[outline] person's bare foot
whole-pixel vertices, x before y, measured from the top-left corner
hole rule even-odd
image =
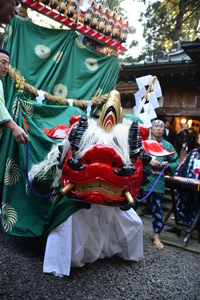
[[[159,234],[155,234],[154,236],[154,240],[153,244],[156,249],[163,250],[164,246],[162,242],[160,241]]]

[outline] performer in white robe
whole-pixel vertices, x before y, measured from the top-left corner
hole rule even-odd
[[[81,209],[73,214],[63,223],[52,231],[48,236],[45,253],[43,269],[44,273],[52,273],[58,276],[69,275],[71,267],[82,267],[86,263],[91,263],[100,258],[100,259],[116,255],[126,260],[137,261],[143,257],[143,226],[141,220],[132,208],[126,211],[121,210],[114,200],[117,200],[123,206],[120,201],[125,200],[124,195],[128,193],[127,199],[130,206],[134,202],[132,195],[136,196],[140,187],[142,176],[142,163],[136,159],[142,149],[142,141],[139,135],[139,127],[137,121],[125,124],[122,124],[122,110],[120,104],[120,97],[118,91],[111,91],[108,101],[108,105],[105,104],[102,114],[98,121],[82,116],[78,124],[75,122],[68,138],[64,141],[61,156],[59,156],[59,148],[54,146],[48,155],[46,160],[37,165],[32,167],[29,175],[30,179],[41,176],[46,174],[53,165],[57,166],[64,162],[63,168],[57,171],[54,180],[53,187],[58,185],[63,172],[71,179],[65,178],[61,194],[69,193],[68,186],[72,195],[72,199],[82,195],[92,202],[90,209]],[[87,163],[87,166],[82,166],[82,160]],[[67,154],[73,155],[69,160]],[[65,168],[70,166],[70,170],[66,171]],[[83,158],[87,153],[89,158]],[[78,186],[75,192],[75,184]],[[109,110],[113,104],[112,111]],[[78,179],[79,173],[82,177]],[[91,194],[95,192],[96,197]],[[68,151],[72,148],[72,152]],[[91,185],[87,184],[91,181]]]
[[[48,237],[45,252],[43,268],[43,273],[52,273],[57,276],[69,276],[71,267],[82,267],[86,263],[91,263],[99,259],[115,256],[115,255],[124,259],[137,262],[138,260],[143,258],[143,225],[141,220],[135,211],[131,209],[124,211],[117,207],[108,207],[100,205],[92,204],[90,209],[82,209],[78,211],[71,216],[63,223],[52,231]]]

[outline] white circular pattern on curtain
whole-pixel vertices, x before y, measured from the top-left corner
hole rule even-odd
[[[16,97],[13,103],[12,108],[13,117],[15,121],[18,119],[19,113],[19,99],[17,98]]]
[[[19,167],[16,162],[13,159],[9,158],[6,160],[5,173],[4,180],[4,184],[10,186],[14,185],[19,181],[20,175],[20,171]]]
[[[23,100],[21,100],[18,98],[17,97],[14,101],[12,108],[13,117],[15,121],[18,119],[19,113],[20,104],[21,104],[24,111],[30,118],[32,118],[34,113],[34,109],[33,105]]]
[[[85,60],[85,64],[87,68],[91,71],[96,71],[98,68],[98,61],[96,59],[92,58],[88,58]]]
[[[83,49],[87,47],[82,43],[82,40],[81,42],[79,38],[76,38],[75,40],[76,44],[78,47]]]
[[[58,51],[60,52],[57,52],[53,59],[54,59],[55,64],[58,64],[60,61],[63,55],[63,51]]]
[[[37,181],[42,183],[43,182],[48,182],[46,181],[51,180],[50,178],[52,177],[52,181],[53,180],[57,173],[57,169],[56,166],[52,166],[51,169],[49,169],[45,175],[39,176],[37,177]]]
[[[55,96],[66,97],[68,93],[68,91],[67,86],[66,86],[62,84],[58,84],[54,86],[53,93]]]
[[[6,31],[3,37],[3,41],[6,42],[7,42],[9,38],[12,34],[13,30],[12,31],[12,26],[8,25],[7,26]]]
[[[2,226],[6,232],[11,231],[13,227],[17,221],[17,212],[9,205],[4,203],[3,205],[2,203]]]
[[[48,46],[42,45],[36,45],[34,50],[37,56],[42,59],[45,59],[49,57],[51,52],[50,48],[46,47]]]
[[[33,117],[34,113],[34,109],[33,105],[25,101],[21,100],[22,107],[25,113],[31,118]]]

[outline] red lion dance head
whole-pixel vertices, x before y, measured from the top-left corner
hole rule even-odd
[[[128,204],[132,205],[140,189],[141,185],[148,182],[146,177],[149,175],[143,167],[147,162],[147,157],[140,155],[144,148],[150,154],[161,156],[173,154],[165,151],[156,141],[147,141],[149,131],[147,127],[135,120],[131,124],[122,122],[122,110],[120,100],[120,94],[115,90],[109,93],[108,99],[103,108],[100,116],[98,120],[88,119],[86,115],[75,116],[71,118],[69,127],[64,125],[57,126],[50,130],[44,129],[45,133],[50,137],[55,138],[61,138],[66,137],[62,146],[57,146],[57,151],[59,148],[59,166],[61,170],[61,175],[63,188],[60,190],[63,195],[67,194],[71,199],[105,205],[123,207]]]

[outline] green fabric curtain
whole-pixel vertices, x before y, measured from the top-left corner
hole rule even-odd
[[[15,17],[11,26],[8,26],[4,39],[3,46],[11,53],[10,64],[20,72],[24,77],[26,82],[41,90],[48,92],[53,95],[58,95],[67,98],[84,99],[89,101],[96,92],[105,94],[114,88],[119,73],[120,67],[117,58],[113,56],[109,57],[96,52],[85,46],[81,42],[76,32],[72,30],[59,30],[44,28],[34,24],[30,21],[26,19],[22,20]]]
[[[67,98],[83,99],[90,100],[95,93],[105,94],[114,89],[119,72],[119,64],[116,58],[104,56],[82,45],[76,32],[69,30],[55,30],[39,27],[27,19],[15,18],[7,29],[2,46],[10,52],[10,64],[22,74],[27,82],[40,90],[46,91],[53,95],[58,95]],[[40,236],[47,233],[69,217],[72,213],[81,208],[89,208],[88,204],[73,201],[60,195],[48,198],[37,197],[31,192],[27,184],[26,171],[26,165],[27,145],[17,145],[9,129],[5,129],[0,139],[0,195],[2,203],[2,216],[1,220],[3,230],[9,234],[17,236],[29,237]],[[29,128],[28,134],[30,138],[28,164],[30,169],[33,164],[37,164],[43,160],[51,149],[52,145],[60,142],[49,138],[43,133],[43,128],[49,129],[60,124],[68,125],[71,117],[76,114],[84,114],[83,110],[73,107],[55,105],[47,103],[39,104],[32,96],[18,92],[12,80],[7,76],[4,82],[6,105],[16,123],[26,130],[23,119],[24,116]],[[50,187],[54,175],[52,171],[42,182],[33,181],[33,188],[40,194],[45,195],[53,192]]]

